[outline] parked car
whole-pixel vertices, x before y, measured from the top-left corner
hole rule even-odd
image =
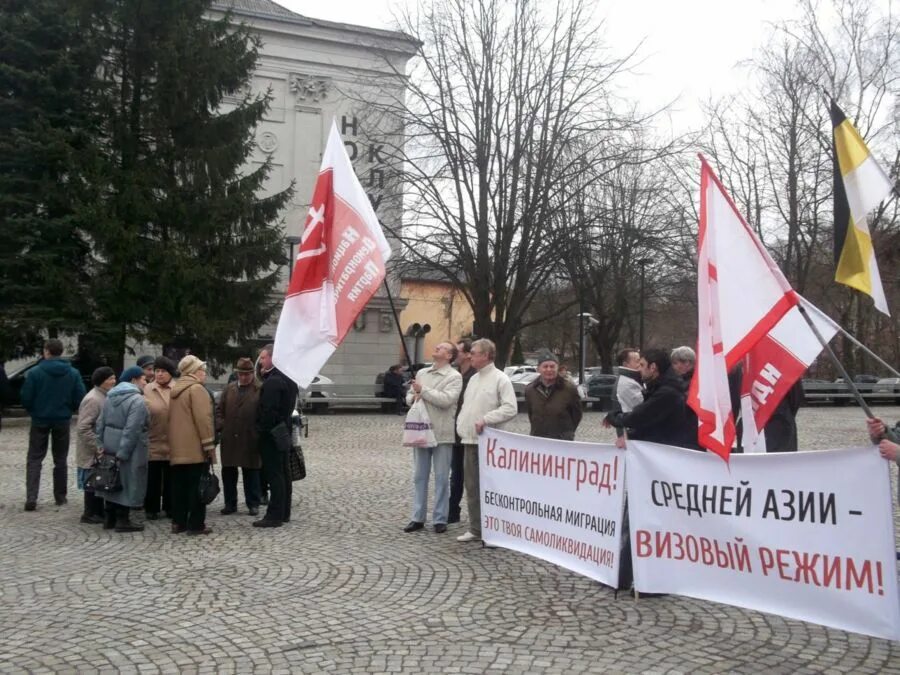
[[[510,380],[513,384],[517,383],[521,383],[522,385],[526,385],[530,383],[534,380],[540,377],[540,373],[529,371],[518,373],[510,376]]]
[[[593,367],[585,367],[585,381],[589,382],[592,376],[598,374],[602,374],[602,367],[597,366]],[[580,375],[577,369],[572,370],[570,374],[573,381],[576,385],[580,384]]]
[[[615,393],[616,375],[600,373],[596,373],[587,380],[587,396],[598,400],[593,403],[593,410],[612,410]]]
[[[9,385],[8,395],[6,401],[0,401],[0,406],[12,408],[21,408],[21,391],[27,375],[29,371],[37,366],[44,359],[40,358],[35,358],[16,369],[7,373]],[[91,380],[92,371],[85,373],[84,369],[76,359],[64,359],[80,372],[87,392],[92,388]]]
[[[872,392],[876,397],[885,399],[896,403],[900,403],[900,378],[893,377],[891,378],[880,378],[872,387]]]
[[[525,373],[537,373],[537,367],[532,365],[526,365],[512,365],[504,368],[504,373],[512,379],[515,376]]]

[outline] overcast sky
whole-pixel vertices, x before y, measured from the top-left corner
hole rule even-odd
[[[793,15],[795,3],[784,0],[745,0],[738,2],[723,0],[621,0],[607,2],[597,1],[597,17],[605,19],[607,40],[618,53],[625,54],[643,39],[643,60],[634,76],[626,82],[628,96],[638,99],[646,110],[677,99],[673,109],[674,124],[679,128],[703,123],[698,104],[710,96],[717,98],[738,87],[746,79],[736,64],[753,56],[754,49],[766,42],[773,33],[771,24]],[[392,28],[392,7],[396,7],[396,0],[276,0],[284,6],[306,16],[379,28]]]

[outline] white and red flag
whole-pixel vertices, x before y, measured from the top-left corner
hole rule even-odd
[[[781,319],[798,301],[798,297],[740,213],[705,159],[701,156],[702,169],[698,252],[698,343],[696,367],[687,402],[698,413],[698,443],[727,460],[736,436],[727,374]]]
[[[307,387],[344,338],[358,315],[362,311],[385,277],[385,264],[392,252],[368,198],[355,174],[335,122],[333,122],[315,187],[295,265],[276,331],[273,355],[274,364],[301,387]]]
[[[839,330],[839,326],[810,302],[798,295],[799,305],[790,309],[782,318],[744,357],[741,390],[742,444],[745,453],[755,453],[766,452],[765,437],[762,432],[778,405],[822,351],[822,345],[800,312],[801,305],[825,341],[830,341]]]

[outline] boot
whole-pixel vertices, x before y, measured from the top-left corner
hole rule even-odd
[[[84,506],[83,513],[80,519],[80,523],[91,524],[98,524],[104,522],[104,518],[96,513],[94,493],[85,490],[84,495]]]
[[[115,525],[115,531],[119,533],[136,532],[143,531],[145,526],[132,523],[130,519],[130,512],[128,508],[119,506],[117,510]]]
[[[104,522],[103,529],[109,530],[115,528],[116,524],[116,510],[113,504],[107,503],[105,505]]]

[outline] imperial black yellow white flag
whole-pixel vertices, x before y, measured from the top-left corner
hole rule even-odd
[[[890,315],[877,264],[871,237],[866,218],[867,214],[891,193],[893,184],[886,173],[871,154],[858,132],[832,99],[830,112],[833,126],[834,194],[834,249],[836,268],[835,281],[850,286],[871,296],[877,309],[885,314]]]

